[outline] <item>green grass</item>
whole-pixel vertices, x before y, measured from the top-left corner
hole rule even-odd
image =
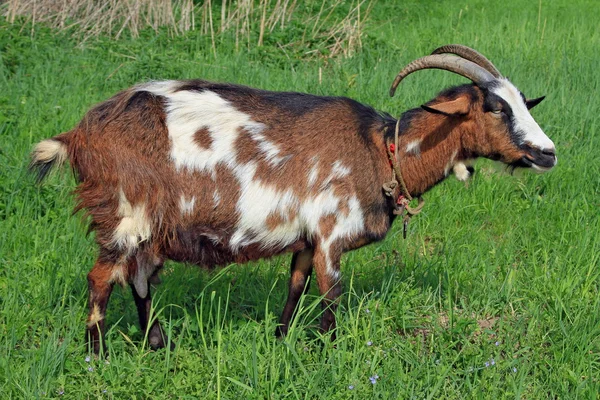
[[[373,10],[362,49],[353,59],[307,60],[285,54],[276,44],[236,53],[232,36],[218,38],[216,60],[209,39],[192,32],[176,39],[146,31],[140,40],[98,40],[81,49],[68,38],[37,26],[34,32],[0,22],[0,394],[1,399],[20,398],[356,398],[597,398],[600,391],[600,183],[599,138],[600,42],[596,1],[512,2],[474,1],[467,6],[452,2],[378,2]],[[79,216],[72,216],[74,181],[69,172],[54,175],[40,188],[25,171],[31,144],[72,128],[90,106],[135,83],[151,79],[199,77],[271,89],[348,96],[396,115],[433,97],[442,88],[465,80],[441,70],[421,72],[405,80],[392,100],[386,93],[393,78],[402,65],[444,43],[468,44],[485,53],[528,97],[548,96],[532,114],[557,145],[559,164],[550,174],[513,176],[494,172],[490,162],[480,161],[468,187],[451,178],[426,194],[426,210],[412,221],[408,240],[402,240],[400,223],[391,231],[386,240],[346,255],[342,262],[344,293],[338,314],[339,332],[335,346],[316,331],[320,308],[315,287],[303,301],[303,310],[285,341],[272,337],[286,295],[289,256],[208,272],[192,266],[168,263],[154,297],[156,311],[177,348],[155,352],[146,349],[129,290],[115,289],[107,314],[109,360],[85,360],[86,275],[95,260],[96,248]],[[292,40],[299,33],[292,30],[280,40]],[[380,377],[374,386],[368,378],[376,374]]]

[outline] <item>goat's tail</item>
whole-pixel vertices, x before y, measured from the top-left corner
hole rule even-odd
[[[68,144],[67,146],[69,132],[67,132],[49,139],[44,140],[36,144],[31,154],[31,160],[29,166],[29,170],[36,175],[37,181],[39,184],[43,180],[54,166],[60,167],[65,162],[68,157]]]

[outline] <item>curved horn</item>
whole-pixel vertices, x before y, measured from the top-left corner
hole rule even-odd
[[[399,72],[392,85],[389,96],[393,96],[400,81],[413,72],[423,69],[438,69],[447,70],[456,73],[469,79],[479,86],[484,83],[495,80],[495,77],[485,69],[473,62],[457,56],[445,54],[439,55],[431,55],[420,58],[411,62]]]
[[[442,46],[436,49],[431,53],[432,55],[446,53],[450,53],[455,54],[459,56],[475,63],[479,65],[487,70],[496,78],[501,78],[502,76],[498,69],[494,66],[492,62],[483,55],[477,51],[469,47],[463,45],[455,44],[448,45]]]

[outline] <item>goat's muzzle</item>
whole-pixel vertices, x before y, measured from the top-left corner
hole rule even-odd
[[[557,159],[555,149],[542,149],[524,144],[523,149],[525,154],[516,164],[521,164],[515,166],[532,168],[533,169],[540,172],[546,172],[553,168],[557,164]]]

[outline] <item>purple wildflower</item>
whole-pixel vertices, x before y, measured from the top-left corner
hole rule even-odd
[[[498,342],[497,340],[495,343],[495,346],[499,346],[500,344],[499,340]]]
[[[93,372],[94,370],[92,366],[90,366],[86,369],[90,372]]]
[[[64,395],[64,390],[62,389],[61,388],[58,392],[59,395]]]
[[[86,363],[90,363],[91,359],[89,355],[85,357],[85,361]]]
[[[365,314],[366,312],[367,314],[371,312],[370,311],[367,307],[365,310]]]
[[[379,378],[380,377],[376,374],[372,375],[374,376],[369,377],[370,382],[374,385],[375,383],[376,385],[376,383]]]
[[[495,365],[495,361],[492,357],[491,361],[491,365],[494,366]]]
[[[367,346],[372,346],[373,342],[371,341],[369,341],[365,344],[367,344]]]
[[[516,373],[517,372],[517,368],[515,367],[512,368],[513,373]]]
[[[354,389],[354,385],[349,385],[348,388],[349,390],[353,390]]]
[[[486,368],[490,366],[490,364],[487,360],[485,363],[485,366]]]

